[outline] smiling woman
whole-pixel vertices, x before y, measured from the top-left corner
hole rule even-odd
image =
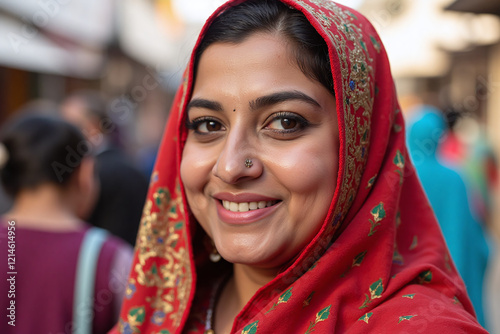
[[[462,283],[454,268],[434,217],[406,154],[403,119],[399,109],[385,50],[370,23],[358,13],[328,0],[234,0],[225,4],[210,18],[202,31],[173,108],[155,170],[138,238],[135,263],[129,281],[128,292],[117,329],[121,333],[375,333],[409,333],[422,329],[428,332],[485,333],[478,324]]]

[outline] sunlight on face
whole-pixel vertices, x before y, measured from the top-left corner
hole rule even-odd
[[[191,100],[187,112],[189,132],[183,153],[181,165],[181,176],[190,208],[200,224],[213,239],[220,254],[228,261],[268,268],[279,267],[291,259],[310,242],[321,226],[330,206],[336,185],[338,165],[338,129],[335,99],[325,87],[304,75],[298,67],[284,38],[268,34],[255,34],[238,44],[216,43],[207,48],[201,57]],[[245,166],[246,159],[251,159],[253,165],[249,168]]]

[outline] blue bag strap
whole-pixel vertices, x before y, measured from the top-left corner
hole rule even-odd
[[[91,227],[85,234],[80,248],[77,265],[74,295],[73,312],[73,334],[92,334],[94,296],[94,288],[96,277],[97,264],[100,251],[107,237],[107,232],[101,228]]]

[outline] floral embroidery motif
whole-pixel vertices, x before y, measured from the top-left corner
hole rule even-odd
[[[408,321],[414,317],[418,315],[409,315],[407,316],[400,316],[399,319],[398,324],[402,322],[403,321],[407,320]]]
[[[316,325],[320,322],[327,320],[330,315],[331,304],[325,308],[319,311],[316,315],[316,317],[314,321],[311,321],[309,326],[305,334],[309,334],[313,331],[314,331]]]
[[[369,221],[371,225],[370,230],[368,236],[370,236],[374,235],[376,231],[376,227],[378,227],[379,226],[381,221],[386,217],[386,213],[384,207],[384,203],[380,201],[380,204],[373,208],[370,213],[371,213],[373,217],[373,222],[370,218]]]
[[[409,250],[413,250],[417,248],[418,244],[418,236],[415,235],[413,238],[412,242],[409,248]]]
[[[364,252],[359,253],[353,260],[351,267],[348,268],[341,276],[341,277],[345,277],[349,272],[352,268],[361,266],[361,264],[363,261],[367,253],[367,251],[362,251]]]
[[[416,294],[407,294],[402,296],[403,298],[407,298],[413,300]]]
[[[368,184],[366,188],[364,189],[368,189],[371,188],[374,184],[376,180],[378,175],[375,175],[375,176],[371,178],[368,182]]]
[[[258,327],[258,322],[260,321],[256,321],[244,327],[241,333],[242,334],[253,334],[257,333]]]
[[[393,263],[401,266],[404,265],[404,259],[401,253],[399,252],[397,243],[395,240],[394,244],[393,259]]]
[[[313,292],[311,292],[309,296],[303,301],[303,306],[302,306],[303,308],[307,306],[309,306],[313,296],[314,296],[315,292],[314,290]]]
[[[404,157],[400,151],[398,149],[395,157],[393,161],[394,163],[398,168],[398,169],[394,171],[399,174],[400,178],[400,185],[404,184],[403,183],[404,171],[405,161]]]
[[[380,298],[384,290],[382,278],[379,279],[379,280],[371,284],[369,288],[370,295],[366,294],[365,295],[366,298],[362,306],[359,307],[359,309],[367,308],[369,304],[375,299],[376,299]]]
[[[425,283],[427,284],[431,282],[432,280],[432,271],[431,273],[430,269],[419,274],[418,280],[419,284],[423,284]]]
[[[118,326],[119,328],[119,332],[125,334],[130,334],[139,332],[138,327],[142,325],[145,319],[145,307],[137,307],[129,310],[127,317],[127,323],[120,319]]]
[[[171,195],[167,188],[158,188],[153,196],[154,202],[150,200],[146,203],[137,242],[138,262],[133,269],[137,275],[136,279],[138,284],[148,287],[154,286],[158,288],[156,295],[144,298],[151,306],[154,311],[153,322],[157,324],[163,324],[167,316],[173,323],[174,327],[178,325],[187,303],[187,296],[191,283],[191,275],[189,261],[189,255],[184,247],[179,246],[178,242],[181,237],[181,233],[186,233],[185,224],[181,217],[184,217],[184,210],[182,205],[179,185],[177,187],[175,200]],[[152,210],[158,208],[157,213]],[[159,262],[158,258],[165,261]],[[185,236],[181,239],[186,240]]]
[[[338,205],[335,209],[334,215],[344,217],[352,203],[349,199],[358,190],[369,146],[369,132],[373,107],[374,82],[373,75],[373,69],[369,63],[373,62],[366,47],[361,28],[356,25],[358,18],[353,13],[338,6],[334,2],[322,0],[313,0],[309,1],[320,8],[316,9],[304,1],[298,0],[298,4],[312,14],[323,28],[325,34],[333,44],[339,62],[342,79],[339,87],[335,87],[336,91],[343,97],[343,106],[345,126],[345,153],[346,157],[345,172],[339,195]],[[327,230],[328,235],[333,235],[339,224],[334,222]],[[338,32],[333,33],[330,27],[336,26]]]
[[[367,313],[358,319],[358,321],[363,321],[367,324],[369,323],[369,319],[373,316],[373,312],[368,312],[370,313]]]
[[[287,303],[292,296],[292,291],[293,287],[291,287],[282,294],[279,297],[277,302],[273,304],[273,305],[266,313],[266,314],[274,310],[278,305],[283,303]]]

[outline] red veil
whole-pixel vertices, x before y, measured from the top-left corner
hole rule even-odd
[[[257,292],[235,319],[233,333],[435,333],[485,333],[475,320],[474,313],[463,284],[455,269],[435,218],[409,159],[405,143],[404,119],[400,111],[385,49],[372,25],[359,13],[327,0],[281,0],[303,13],[327,43],[331,60],[340,135],[339,170],[335,194],[328,215],[319,232],[289,267]],[[138,235],[134,261],[117,330],[121,333],[152,333],[157,334],[198,332],[197,326],[191,322],[200,292],[197,283],[207,279],[201,268],[210,268],[196,235],[201,229],[188,209],[180,180],[180,159],[187,132],[184,121],[186,107],[193,85],[193,57],[174,103],[159,153]],[[200,35],[201,40],[207,27],[220,12],[244,1],[236,0],[225,4],[213,14]],[[189,329],[186,324],[191,313]]]

